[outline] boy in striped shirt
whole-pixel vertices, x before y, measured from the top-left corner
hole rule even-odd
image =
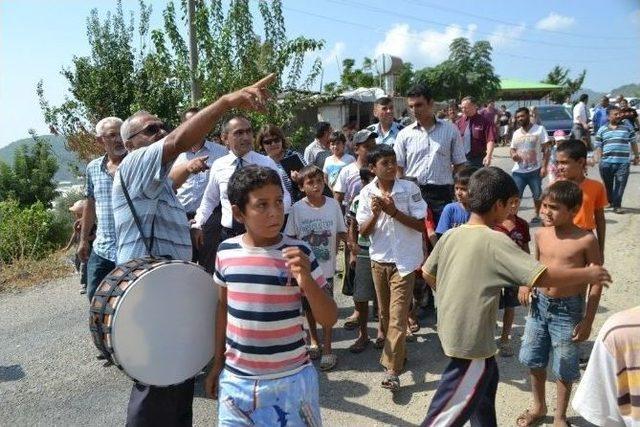
[[[280,232],[284,222],[283,197],[279,175],[271,169],[255,166],[248,166],[232,174],[227,190],[235,220],[245,224],[246,233],[223,242],[218,250],[213,281],[219,286],[219,301],[216,315],[215,350],[214,365],[205,383],[206,391],[218,400],[218,423],[222,425],[321,425],[317,374],[307,355],[304,338],[301,297],[306,297],[318,323],[330,329],[337,320],[337,308],[335,302],[322,290],[327,283],[321,269],[310,248],[303,242],[284,236]]]

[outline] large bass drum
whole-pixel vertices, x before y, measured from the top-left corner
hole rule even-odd
[[[90,304],[90,328],[94,344],[107,359],[111,361],[133,379],[146,385],[163,386],[178,384],[195,376],[211,359],[214,353],[214,332],[218,293],[212,277],[202,268],[192,263],[164,258],[141,258],[132,260],[115,268],[99,285]]]

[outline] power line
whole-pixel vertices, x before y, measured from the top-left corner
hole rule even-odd
[[[379,28],[330,16],[323,15],[312,12],[302,10],[282,5],[283,9],[298,13],[305,15],[343,24],[362,28],[379,33],[384,33],[384,31]],[[541,62],[549,62],[562,63],[568,61],[566,58],[558,59],[553,59],[536,57],[532,57],[521,55],[512,54],[497,50],[493,50],[494,54],[523,59],[534,60]],[[624,58],[616,57],[610,58],[602,58],[598,60],[571,60],[571,62],[578,63],[601,63],[624,62],[636,59],[629,57]],[[418,37],[408,34],[407,37],[416,41],[423,41]]]
[[[442,27],[450,27],[451,24],[444,23],[437,21],[422,18],[417,16],[404,14],[395,11],[388,8],[382,8],[355,1],[337,0],[324,0],[328,2],[341,5],[346,5],[360,10],[364,9],[387,16],[392,15],[396,17],[422,22]],[[557,43],[538,40],[532,40],[527,38],[503,36],[504,38],[512,40],[535,44],[566,48],[592,50],[611,50],[611,46],[596,46],[574,45]],[[495,34],[476,30],[477,34],[491,37]],[[521,25],[519,23],[516,27]]]
[[[421,7],[426,9],[431,8],[453,13],[460,15],[464,15],[492,22],[494,22],[506,25],[517,26],[520,24],[480,15],[465,11],[422,1],[410,0],[403,0],[407,3],[410,3],[416,6]],[[613,40],[631,40],[638,41],[637,37],[610,36],[598,34],[599,35],[587,34],[579,34],[555,30],[535,28],[535,30],[554,34],[559,34],[574,37]]]

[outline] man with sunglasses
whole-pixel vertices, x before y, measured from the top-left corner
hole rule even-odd
[[[114,178],[112,199],[117,240],[116,256],[117,264],[122,264],[132,259],[150,255],[167,255],[177,259],[189,261],[192,255],[191,241],[185,209],[176,196],[169,173],[176,158],[204,139],[221,116],[232,109],[262,110],[268,97],[266,87],[274,81],[276,75],[272,74],[252,85],[223,96],[168,134],[164,125],[156,116],[141,110],[125,120],[121,127],[122,139],[129,153],[121,163]],[[194,378],[177,385],[165,387],[148,386],[138,383],[133,384],[127,412],[127,426],[154,426],[159,425],[192,426],[192,405],[194,389]],[[139,218],[142,230],[138,230],[133,212],[127,201],[123,185]]]
[[[244,226],[234,220],[231,206],[227,193],[227,185],[232,174],[237,170],[248,165],[256,165],[271,168],[279,173],[283,182],[282,172],[271,158],[253,151],[253,131],[250,121],[244,116],[235,116],[223,125],[221,135],[222,139],[230,150],[229,154],[216,160],[212,165],[208,183],[200,205],[196,212],[192,227],[195,232],[195,242],[198,247],[202,247],[204,240],[202,228],[217,207],[220,206],[222,211],[220,241],[244,233]],[[285,214],[289,212],[291,196],[282,181]]]

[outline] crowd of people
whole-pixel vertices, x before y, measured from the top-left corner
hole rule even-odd
[[[395,393],[407,360],[406,344],[420,328],[415,314],[426,293],[435,295],[438,335],[445,355],[450,358],[422,425],[428,426],[496,426],[495,396],[499,379],[495,355],[514,356],[511,335],[515,306],[530,306],[519,359],[530,371],[533,405],[518,417],[517,425],[533,425],[546,415],[545,386],[547,364],[551,364],[558,391],[554,425],[565,425],[572,383],[579,379],[579,343],[589,337],[603,287],[611,280],[603,266],[605,235],[604,208],[620,209],[624,186],[619,177],[632,151],[638,161],[635,134],[620,121],[619,110],[611,107],[595,138],[602,176],[612,176],[612,189],[586,176],[587,147],[580,139],[558,134],[551,137],[526,107],[515,111],[516,130],[508,137],[514,166],[511,175],[492,165],[494,149],[505,135],[502,114],[492,104],[481,110],[473,96],[461,99],[461,116],[454,105],[439,119],[429,87],[419,84],[409,90],[406,101],[414,121],[403,126],[394,119],[393,100],[384,96],[375,102],[373,114],[377,122],[354,133],[335,131],[328,122],[317,122],[314,139],[301,154],[291,149],[281,127],[269,123],[255,133],[250,120],[239,114],[222,123],[219,144],[205,139],[224,114],[231,109],[262,110],[266,101],[271,75],[253,85],[224,96],[202,109],[193,108],[184,113],[182,125],[168,133],[160,118],[142,110],[123,120],[109,116],[96,124],[96,140],[106,152],[87,166],[86,198],[79,228],[78,259],[87,265],[86,292],[90,301],[98,285],[115,266],[139,257],[165,255],[198,263],[210,273],[219,289],[214,358],[205,382],[206,391],[218,400],[219,425],[276,425],[321,425],[318,380],[312,360],[319,359],[320,370],[339,369],[338,356],[332,347],[332,330],[339,316],[333,294],[338,256],[344,256],[341,291],[353,297],[354,311],[343,324],[356,335],[348,351],[361,354],[373,343],[367,327],[371,303],[378,325],[373,346],[381,351],[380,362],[385,370],[378,384]],[[607,398],[594,400],[592,394],[579,390],[573,406],[587,417],[640,422],[640,406],[621,387],[618,371],[593,364],[619,367],[625,356],[619,346],[639,338],[629,333],[619,340],[601,335],[583,383],[595,384]],[[157,387],[134,382],[127,412],[127,426],[191,425],[194,379],[173,386]],[[544,224],[534,235],[517,212],[526,186],[532,191],[536,212],[531,224]],[[500,339],[493,337],[499,310],[505,308]],[[553,167],[555,181],[543,190],[542,180]],[[529,241],[535,241],[534,257],[530,255]]]

